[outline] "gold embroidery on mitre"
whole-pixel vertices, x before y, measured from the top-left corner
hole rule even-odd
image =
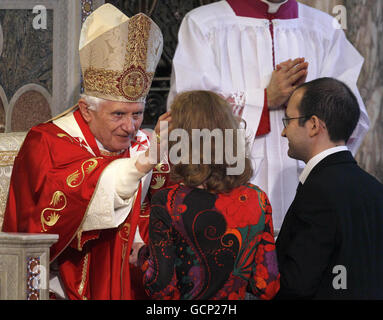
[[[47,230],[45,226],[50,226],[48,227],[54,226],[57,222],[61,216],[57,213],[62,210],[66,207],[67,203],[66,197],[64,193],[60,191],[56,191],[53,195],[50,204],[53,208],[47,207],[49,208],[45,208],[41,213],[41,216],[42,232],[48,231]],[[55,208],[62,199],[65,203],[60,207],[59,208]],[[45,216],[45,212],[49,211],[47,212],[52,211],[46,218]]]
[[[68,176],[66,180],[68,186],[72,188],[73,188],[77,187],[81,185],[85,178],[85,175],[88,174],[88,175],[97,167],[98,163],[97,159],[102,159],[102,157],[98,157],[96,158],[92,158],[87,160],[82,163],[81,168],[81,175],[78,169],[73,173]],[[84,172],[84,168],[86,164],[88,164],[89,162],[89,166],[86,167]],[[78,178],[81,176],[81,179]]]
[[[140,14],[136,14],[129,22],[128,29],[128,41],[126,51],[124,70],[126,70],[133,66],[140,67],[144,70],[146,70],[147,62],[147,55],[149,35],[151,24],[150,19],[144,15]]]
[[[138,99],[143,96],[146,96],[147,92],[149,89],[149,84],[152,80],[151,74],[147,73],[140,67],[136,67],[132,66],[132,67],[125,71],[119,79],[118,87],[122,96],[129,100],[134,101]]]
[[[87,91],[93,92],[97,92],[108,95],[113,96],[120,96],[121,94],[119,88],[119,80],[121,76],[121,72],[117,71],[101,69],[97,69],[92,67],[88,67],[84,73],[84,86]]]
[[[97,92],[103,95],[119,97],[123,97],[129,101],[137,101],[144,98],[148,93],[154,76],[154,72],[147,72],[147,61],[151,20],[146,16],[142,14],[138,14],[130,19],[128,27],[128,40],[126,50],[124,66],[122,71],[109,70],[101,68],[95,68],[91,66],[86,69],[84,73],[84,83],[85,91],[94,93]]]
[[[128,100],[137,100],[138,98],[147,94],[153,75],[145,72],[147,65],[147,55],[149,35],[151,24],[150,19],[142,14],[138,14],[130,19],[128,29],[128,41],[126,50],[124,70],[125,70],[120,79],[119,86],[121,94]]]

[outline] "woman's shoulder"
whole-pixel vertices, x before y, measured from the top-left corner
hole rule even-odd
[[[235,199],[240,198],[244,199],[248,196],[249,196],[255,199],[267,198],[267,196],[265,192],[259,187],[253,184],[249,183],[248,183],[237,187],[226,193],[222,193],[218,194],[219,199],[220,198],[231,198]]]
[[[245,184],[233,189],[231,192],[223,194],[219,194],[215,205],[218,211],[224,214],[230,227],[243,227],[253,225],[257,225],[260,221],[264,221],[264,219],[260,220],[261,217],[268,213],[268,200],[266,194],[258,187],[252,184]]]
[[[260,193],[265,193],[260,187],[251,183],[248,183],[241,186],[242,187],[248,189],[254,190],[255,192]]]
[[[229,192],[221,195],[232,197],[236,197],[242,194],[243,195],[248,195],[253,197],[255,196],[259,198],[260,197],[267,197],[266,193],[259,187],[256,185],[249,183],[238,186]]]
[[[152,198],[151,203],[154,204],[158,204],[165,203],[168,195],[169,191],[173,189],[174,185],[161,189],[156,191],[152,193]]]

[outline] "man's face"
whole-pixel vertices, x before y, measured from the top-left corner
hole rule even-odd
[[[129,148],[132,140],[136,135],[143,121],[144,108],[144,104],[135,102],[130,103],[124,102],[106,101],[101,103],[97,111],[89,110],[89,120],[86,119],[89,125],[91,131],[97,140],[101,142],[106,149],[112,152],[117,152]]]
[[[306,126],[300,126],[299,123],[300,119],[290,119],[292,120],[287,120],[288,122],[286,126],[282,132],[282,136],[287,138],[289,143],[288,156],[294,159],[302,160],[306,162],[308,157],[309,138],[308,133]],[[304,89],[300,89],[295,91],[289,100],[287,108],[285,111],[285,118],[297,118],[302,117],[298,109],[304,93]]]

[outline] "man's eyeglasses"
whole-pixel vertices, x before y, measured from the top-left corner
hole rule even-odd
[[[307,116],[303,116],[299,117],[287,118],[282,118],[282,121],[285,128],[288,126],[290,120],[299,119],[310,118]]]

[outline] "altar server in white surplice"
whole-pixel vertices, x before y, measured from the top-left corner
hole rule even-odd
[[[275,229],[279,230],[286,212],[294,197],[299,176],[304,164],[287,156],[288,142],[281,135],[286,102],[298,84],[322,77],[333,77],[345,82],[357,96],[361,111],[359,122],[347,145],[354,155],[358,149],[369,127],[369,121],[367,113],[356,84],[364,59],[350,43],[334,18],[327,14],[292,0],[229,0],[217,2],[194,9],[185,16],[179,31],[179,42],[174,56],[171,86],[168,102],[169,107],[177,93],[188,90],[202,89],[215,91],[223,95],[233,106],[233,111],[245,119],[254,169],[254,174],[251,181],[266,192],[273,208],[273,220]]]

